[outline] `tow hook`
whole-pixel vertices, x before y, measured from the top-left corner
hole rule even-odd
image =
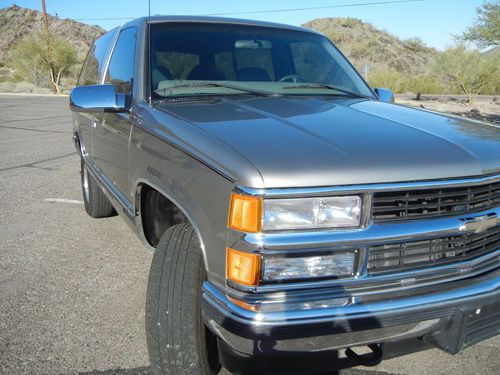
[[[345,354],[349,359],[353,360],[356,364],[366,366],[375,366],[379,364],[382,360],[383,354],[380,344],[370,344],[366,346],[371,350],[371,353],[361,355],[356,353],[351,348],[345,349]]]

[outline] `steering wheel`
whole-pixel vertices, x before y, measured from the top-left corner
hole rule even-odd
[[[295,74],[290,74],[282,77],[277,81],[282,82],[294,82],[296,83],[301,82],[305,82],[299,75]]]

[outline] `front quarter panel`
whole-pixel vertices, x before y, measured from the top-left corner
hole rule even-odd
[[[131,178],[130,195],[135,202],[136,212],[140,214],[140,200],[136,193],[140,190],[141,184],[146,184],[156,189],[177,205],[189,219],[200,239],[209,280],[220,285],[225,281],[225,251],[227,218],[230,196],[235,184],[232,180],[222,175],[187,153],[156,135],[150,133],[144,123],[138,120],[138,126],[134,126],[130,139],[129,158]],[[140,236],[143,235],[141,219],[139,214],[137,224]]]

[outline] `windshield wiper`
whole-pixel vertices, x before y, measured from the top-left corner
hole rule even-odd
[[[235,85],[225,83],[217,82],[194,82],[192,83],[180,83],[170,87],[166,87],[161,89],[155,90],[156,93],[163,93],[170,92],[169,97],[172,93],[172,91],[178,88],[192,88],[215,87],[219,87],[231,89],[249,93],[262,96],[278,96],[279,94],[269,91],[254,89],[246,88]]]
[[[355,97],[371,99],[373,99],[372,97],[357,93],[351,91],[334,85],[319,83],[305,83],[303,84],[283,87],[283,90],[290,89],[324,89],[335,90],[342,93]]]

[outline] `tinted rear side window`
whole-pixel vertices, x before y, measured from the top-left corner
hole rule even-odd
[[[78,81],[78,85],[91,85],[100,83],[101,76],[105,67],[105,60],[108,54],[117,31],[117,29],[115,29],[105,34],[96,40],[88,53],[83,65]]]
[[[113,51],[106,76],[105,82],[114,85],[118,93],[123,93],[128,94],[131,90],[131,86],[134,69],[134,63],[137,29],[135,26],[122,30]]]

